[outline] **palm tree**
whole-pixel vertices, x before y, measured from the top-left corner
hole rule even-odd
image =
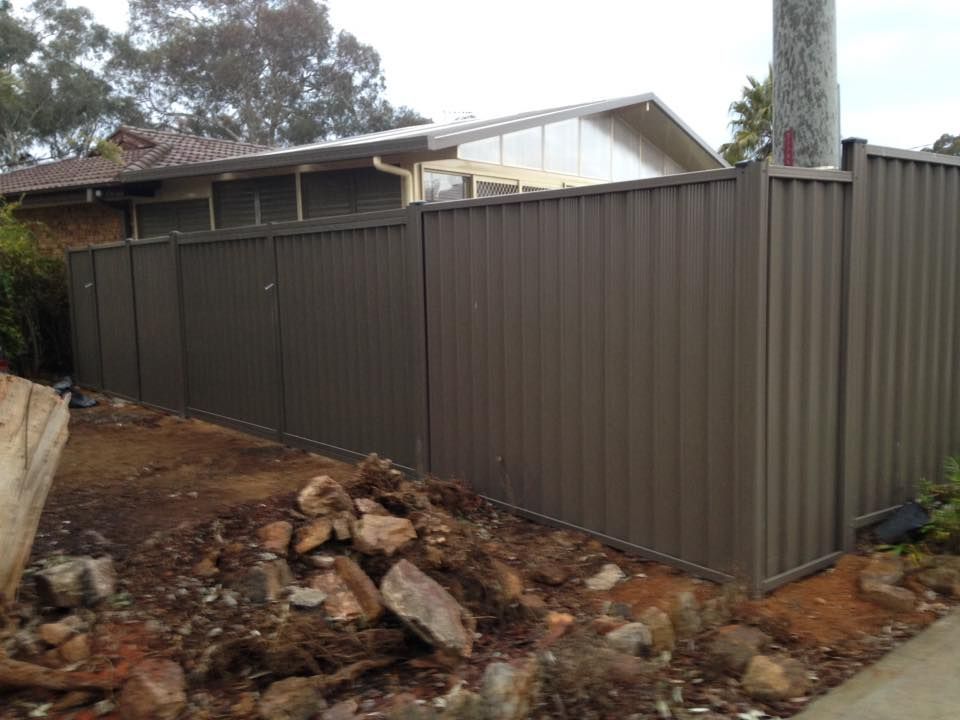
[[[772,81],[772,68],[768,68],[767,77],[761,82],[752,76],[747,75],[747,84],[742,89],[741,99],[730,104],[729,111],[734,117],[729,124],[733,134],[733,141],[723,144],[719,151],[729,163],[733,164],[745,160],[765,160],[771,155],[772,147],[773,94]]]

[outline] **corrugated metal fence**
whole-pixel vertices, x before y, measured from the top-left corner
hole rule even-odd
[[[376,450],[413,470],[466,477],[486,496],[537,519],[586,529],[606,541],[717,579],[742,577],[762,591],[831,563],[852,541],[852,529],[902,501],[921,475],[934,476],[943,455],[960,450],[960,321],[956,277],[960,276],[960,165],[929,154],[896,152],[852,142],[845,145],[845,171],[816,171],[760,165],[591,187],[422,206],[396,211],[187,235],[69,252],[79,383],[324,452],[353,456]]]

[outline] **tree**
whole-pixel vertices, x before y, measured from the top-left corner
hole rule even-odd
[[[742,89],[741,98],[729,105],[729,112],[734,116],[729,125],[733,133],[733,141],[722,145],[719,151],[731,165],[744,160],[766,160],[772,151],[773,96],[772,77],[772,69],[768,68],[768,75],[762,82],[751,76],[747,75],[747,83]]]
[[[925,147],[923,151],[955,156],[960,156],[960,135],[952,135],[945,133],[935,141],[931,147]]]
[[[141,118],[130,100],[116,93],[103,74],[103,64],[109,55],[113,40],[110,31],[94,22],[89,9],[68,7],[63,0],[36,0],[23,16],[14,15],[8,0],[0,0],[0,169],[40,158],[59,158],[87,153],[100,137],[121,122]]]
[[[125,91],[145,110],[153,123],[225,138],[272,145],[298,144],[424,122],[418,114],[406,107],[394,108],[383,96],[385,84],[378,53],[346,31],[335,32],[324,4],[315,0],[130,0],[131,30],[118,42],[112,67]]]

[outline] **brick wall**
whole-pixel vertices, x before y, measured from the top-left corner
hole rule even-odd
[[[37,237],[42,248],[53,253],[62,253],[66,247],[115,242],[124,238],[124,221],[122,211],[96,203],[28,208],[21,208],[15,212],[17,217],[29,224]]]

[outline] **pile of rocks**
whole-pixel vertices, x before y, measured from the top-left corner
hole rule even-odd
[[[926,600],[935,600],[937,594],[960,600],[960,557],[948,555],[930,555],[916,561],[910,561],[901,556],[885,553],[877,553],[871,556],[859,574],[859,588],[862,597],[893,612],[909,612],[919,608],[917,593],[903,585],[908,582],[914,587],[926,588]]]

